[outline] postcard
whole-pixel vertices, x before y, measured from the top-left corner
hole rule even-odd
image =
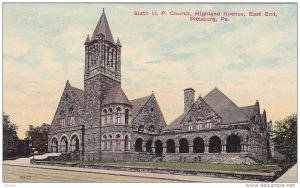
[[[297,10],[297,3],[3,3],[3,175],[2,180],[6,187],[21,183],[150,183],[159,182],[230,183],[243,183],[247,186],[270,186],[278,182],[287,187],[293,187],[297,181]]]

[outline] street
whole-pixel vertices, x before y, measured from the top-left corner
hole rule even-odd
[[[84,172],[69,171],[61,170],[50,169],[36,168],[25,166],[17,166],[3,165],[3,183],[51,183],[49,182],[56,183],[54,182],[61,183],[77,183],[81,182],[88,183],[94,183],[99,182],[103,183],[108,182],[117,182],[121,183],[136,182],[143,182],[150,183],[159,182],[177,182],[174,180],[169,180],[148,178],[136,177],[125,176],[105,174]]]

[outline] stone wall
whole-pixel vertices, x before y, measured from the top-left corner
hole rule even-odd
[[[132,123],[132,127],[138,132],[152,134],[158,134],[166,125],[165,121],[154,94],[153,93],[150,97],[150,98],[146,104],[144,106],[141,111],[137,116],[133,118]],[[154,131],[150,129],[150,126],[154,127]],[[142,129],[140,128],[143,127]]]
[[[238,153],[231,154],[217,153],[176,153],[174,154],[168,153],[163,155],[164,156],[163,161],[166,162],[178,162],[199,163],[203,163],[232,164],[256,164],[258,163],[248,157],[248,154]]]

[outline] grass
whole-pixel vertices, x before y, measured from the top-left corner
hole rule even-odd
[[[150,162],[134,162],[128,163],[122,162],[124,163],[116,162],[115,163],[111,162],[112,163],[97,161],[72,161],[72,162],[81,164],[82,165],[98,165],[100,166],[105,165],[124,166],[145,167],[156,167],[172,169],[187,169],[208,170],[222,171],[243,172],[259,172],[266,173],[275,172],[281,169],[278,165],[254,165],[232,164],[222,164],[200,163],[184,163],[162,162],[156,162],[158,163]]]
[[[164,162],[154,163],[148,162],[150,163],[139,162],[141,163],[114,163],[114,165],[119,165],[123,166],[124,165],[129,166],[150,167],[159,167],[173,169],[188,169],[209,170],[224,171],[245,172],[262,172],[266,173],[273,172],[280,170],[280,167],[276,165],[269,166],[259,165],[252,165],[232,164],[218,164],[198,163],[172,163]]]

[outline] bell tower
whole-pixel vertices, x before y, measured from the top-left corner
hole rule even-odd
[[[100,115],[101,105],[109,90],[117,86],[121,85],[121,44],[119,38],[115,44],[104,10],[91,37],[88,35],[84,44],[85,46],[85,60],[84,83],[84,107],[85,121],[86,137],[92,139],[96,144],[92,144],[85,140],[85,148],[86,152],[85,158],[97,158],[97,153],[100,149]]]

